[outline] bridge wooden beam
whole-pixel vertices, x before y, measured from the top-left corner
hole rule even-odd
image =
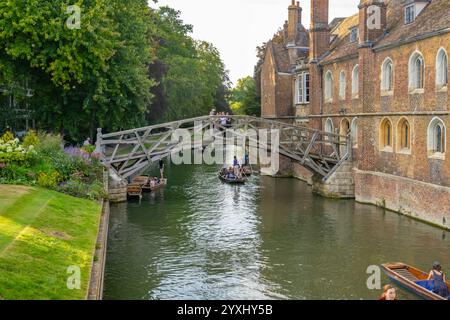
[[[107,166],[117,168],[118,174],[127,177],[134,174],[154,162],[173,153],[183,150],[187,145],[177,143],[167,140],[177,128],[182,128],[189,130],[192,136],[201,133],[203,139],[203,131],[211,128],[224,130],[213,132],[213,137],[221,137],[228,128],[220,124],[219,119],[223,116],[202,116],[178,121],[128,130],[115,133],[101,134],[101,128],[97,144],[100,150],[105,150],[101,161]],[[344,136],[284,122],[248,116],[226,116],[232,120],[232,129],[243,129],[244,133],[251,129],[256,130],[257,138],[236,132],[238,137],[245,138],[260,147],[267,147],[272,153],[270,135],[267,144],[259,143],[259,129],[278,129],[280,133],[279,153],[296,161],[323,176],[328,177],[342,162],[348,154],[350,140],[348,136]],[[131,150],[118,156],[122,145],[126,151],[127,146],[133,146]],[[345,146],[346,152],[344,156],[340,154],[340,146]],[[112,149],[112,154],[108,157],[106,147]],[[194,125],[201,120],[203,126],[199,128]],[[194,147],[198,146],[199,142],[194,141]]]

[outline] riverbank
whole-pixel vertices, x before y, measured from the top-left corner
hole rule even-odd
[[[46,189],[22,186],[0,185],[0,299],[57,299],[72,300],[85,299],[88,291],[92,262],[97,259],[94,256],[102,208],[98,202],[77,198]]]

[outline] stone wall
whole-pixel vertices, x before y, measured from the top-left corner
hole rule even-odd
[[[113,172],[110,171],[109,174],[108,186],[109,200],[110,202],[115,203],[123,202],[127,201],[127,186],[128,184],[126,180],[122,179]]]
[[[419,181],[399,176],[384,173],[358,170],[355,170],[356,191],[355,189],[356,201],[363,203],[373,204],[438,226],[446,229],[450,229],[450,188],[446,187]]]
[[[310,185],[312,185],[313,181],[312,182],[313,174],[313,173],[307,169],[296,162],[293,162],[292,167],[292,176],[307,183]]]
[[[353,169],[353,163],[350,161],[346,161],[335,172],[324,182],[321,176],[315,175],[312,178],[313,192],[326,197],[343,199],[355,197],[355,183]]]
[[[260,171],[262,175],[277,177],[292,177],[293,173],[292,174],[293,168],[293,163],[290,158],[287,157],[280,154],[279,157],[279,169],[277,170],[273,170],[271,166],[260,165]]]

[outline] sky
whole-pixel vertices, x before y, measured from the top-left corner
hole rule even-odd
[[[283,26],[284,22],[288,17],[288,10],[291,0],[158,0],[157,5],[151,3],[151,7],[160,6],[168,6],[181,11],[181,17],[185,23],[194,25],[194,31],[192,35],[194,38],[210,42],[220,51],[222,59],[229,71],[232,82],[236,84],[238,79],[248,76],[253,76],[253,70],[257,61],[256,54],[256,47],[269,40],[278,29]],[[356,13],[359,0],[330,0],[329,22],[336,17],[346,17]],[[310,19],[310,0],[300,0],[300,4],[303,9],[302,20],[304,26],[309,29]]]

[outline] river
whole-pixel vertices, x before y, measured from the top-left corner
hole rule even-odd
[[[255,175],[245,186],[234,186],[221,183],[216,176],[217,166],[169,165],[165,168],[169,183],[165,189],[144,196],[142,200],[111,206],[109,237],[106,263],[104,299],[347,299],[377,299],[381,290],[369,290],[366,283],[370,275],[366,273],[368,266],[389,262],[404,262],[428,271],[434,260],[440,260],[445,270],[450,270],[450,238],[448,232],[374,206],[359,204],[352,200],[333,200],[314,195],[308,185],[296,179],[277,179]],[[413,295],[400,289],[399,299],[418,299]],[[382,273],[382,285],[389,283],[388,278]]]

